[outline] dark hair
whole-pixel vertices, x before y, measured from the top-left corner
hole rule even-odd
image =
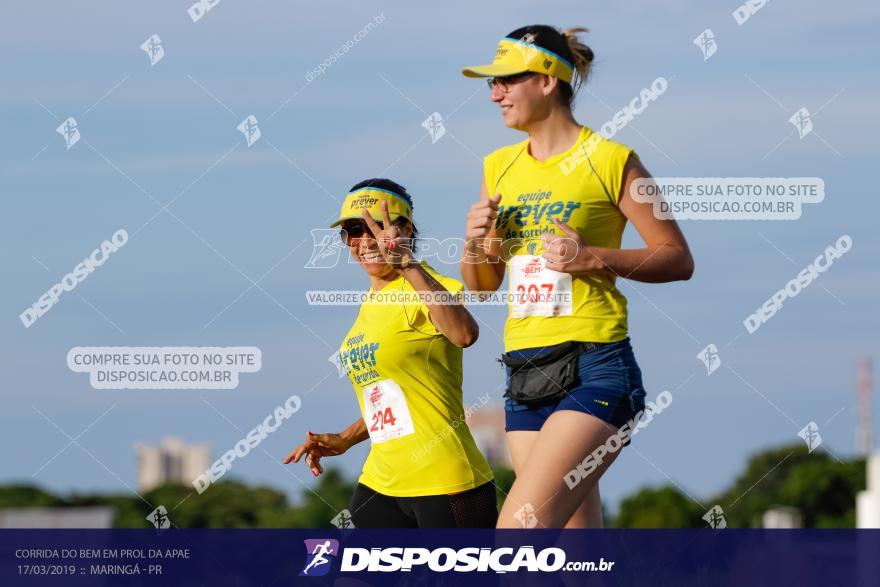
[[[573,27],[560,32],[564,39],[573,58],[572,63],[574,67],[574,76],[571,84],[560,81],[560,98],[568,105],[572,107],[575,95],[580,87],[588,78],[591,71],[591,67],[594,56],[592,49],[578,38],[578,33],[586,33],[589,29],[582,27]]]
[[[518,29],[507,35],[507,39],[524,40],[528,38],[528,42],[557,55],[572,65],[573,69],[573,75],[571,83],[559,80],[559,96],[562,102],[570,107],[573,105],[574,97],[582,83],[588,78],[594,56],[592,49],[581,41],[578,37],[578,33],[587,33],[588,29],[581,27],[575,27],[563,30],[547,25],[529,25]]]
[[[387,178],[372,178],[360,182],[354,185],[349,191],[352,192],[359,189],[366,188],[374,188],[386,190],[396,194],[403,198],[409,205],[411,210],[414,210],[413,200],[411,195],[407,192],[405,187]],[[412,249],[414,253],[416,249],[416,240],[418,236],[418,230],[414,222],[410,222],[412,229]]]

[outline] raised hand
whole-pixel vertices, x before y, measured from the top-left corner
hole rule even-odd
[[[383,227],[379,226],[368,213],[365,209],[362,215],[369,230],[377,242],[380,252],[387,263],[399,271],[407,268],[413,263],[412,241],[411,237],[401,236],[399,227],[391,222],[386,201],[380,203],[383,219]]]

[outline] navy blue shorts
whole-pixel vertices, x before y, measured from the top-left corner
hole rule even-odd
[[[580,380],[578,386],[561,399],[539,404],[528,405],[505,398],[506,431],[539,431],[550,415],[559,410],[572,410],[590,414],[618,428],[632,419],[645,408],[645,391],[642,384],[642,376],[628,337],[620,341],[605,344],[589,352],[581,352],[578,362]],[[546,352],[546,347],[515,351],[511,352],[523,358]],[[507,377],[511,373],[508,366]]]

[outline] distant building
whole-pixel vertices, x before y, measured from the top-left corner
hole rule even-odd
[[[866,490],[858,493],[856,497],[856,528],[863,528],[880,529],[880,450],[870,455],[867,459]]]
[[[113,507],[105,506],[91,506],[87,507],[39,508],[10,508],[0,509],[0,529],[81,529],[85,528],[94,529],[112,528],[115,511]]]
[[[796,508],[787,506],[780,506],[766,510],[762,518],[762,526],[766,529],[783,529],[802,528],[803,524],[801,511]]]
[[[507,447],[505,435],[505,414],[503,408],[498,406],[488,406],[473,411],[468,415],[467,424],[477,445],[491,466],[500,466],[511,468],[511,462]]]
[[[141,491],[147,491],[164,484],[173,483],[189,486],[195,478],[209,468],[211,463],[211,449],[209,444],[187,444],[178,439],[169,437],[162,440],[160,446],[137,444],[136,449],[138,458],[137,471],[137,478],[138,486]]]

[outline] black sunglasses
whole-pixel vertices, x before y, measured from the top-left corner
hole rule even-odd
[[[354,240],[366,237],[373,237],[365,221],[352,221],[343,225],[340,231],[340,237],[347,246],[351,246]],[[391,223],[401,229],[406,226],[408,221],[405,217],[400,216]],[[384,222],[374,220],[380,229],[384,229]]]

